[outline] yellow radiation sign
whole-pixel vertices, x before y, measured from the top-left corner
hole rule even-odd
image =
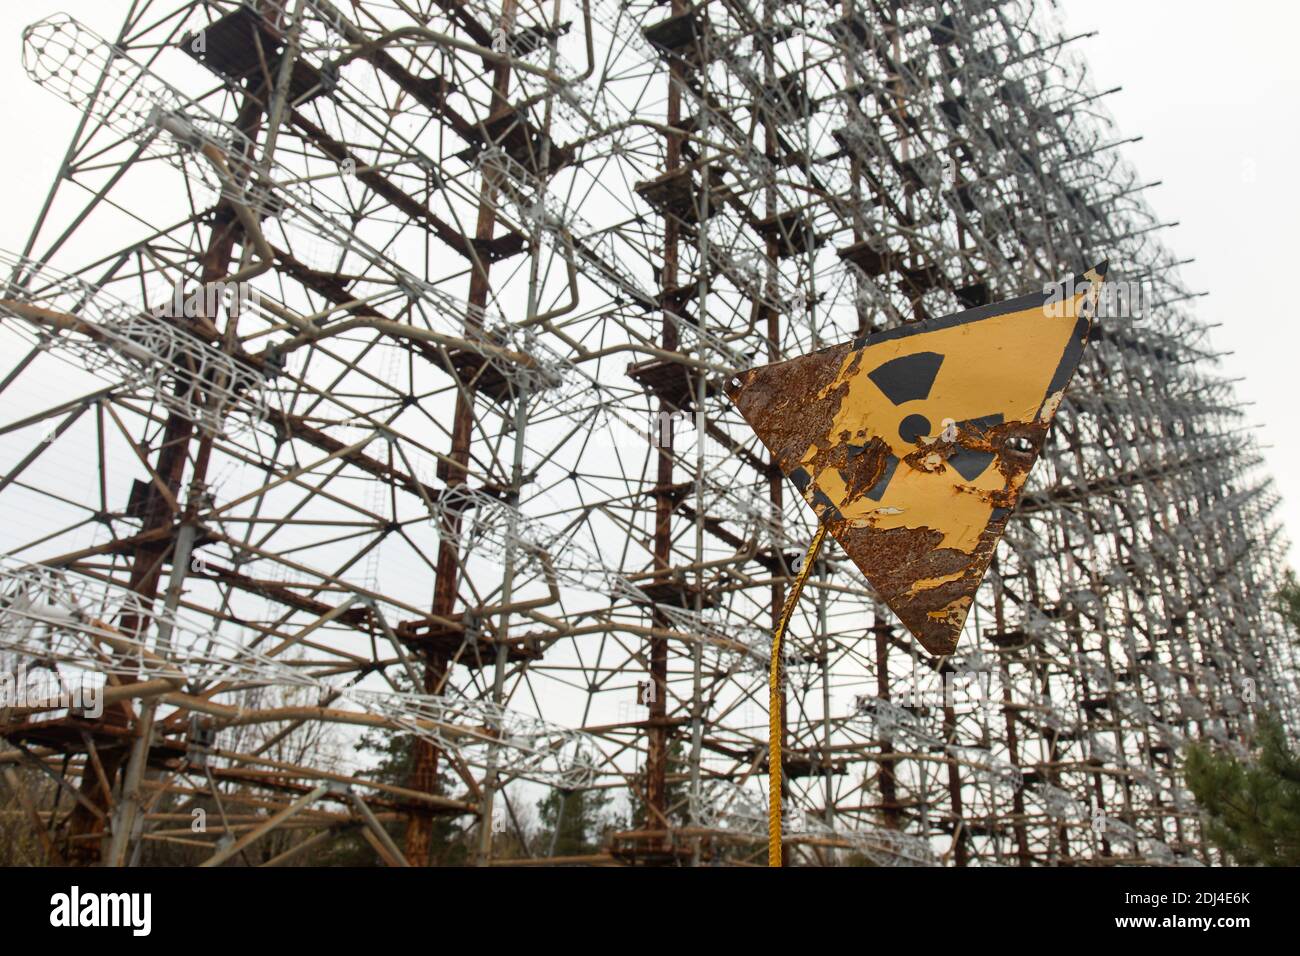
[[[952,654],[977,590],[1086,346],[1106,268],[1104,263],[1080,276],[1035,294],[885,331],[807,355],[739,373],[729,382],[728,395],[827,528],[910,632],[933,654]]]

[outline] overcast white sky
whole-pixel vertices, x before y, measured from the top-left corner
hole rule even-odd
[[[1226,375],[1245,379],[1236,385],[1240,399],[1254,403],[1246,409],[1247,420],[1260,426],[1257,434],[1284,502],[1278,514],[1292,538],[1300,537],[1300,452],[1292,419],[1300,381],[1300,326],[1288,309],[1287,289],[1298,275],[1294,223],[1300,219],[1300,180],[1294,172],[1300,139],[1300,72],[1294,40],[1300,21],[1300,5],[1260,0],[1209,3],[1204,0],[1064,0],[1059,4],[1072,34],[1097,30],[1100,34],[1077,44],[1091,64],[1097,88],[1124,87],[1104,101],[1126,135],[1143,135],[1143,141],[1123,147],[1145,180],[1162,180],[1146,197],[1162,221],[1181,223],[1161,236],[1181,258],[1196,258],[1182,273],[1195,290],[1211,293],[1195,305],[1206,321],[1223,323],[1211,336],[1216,348],[1234,353],[1222,359]]]
[[[1098,29],[1100,35],[1077,44],[1091,63],[1097,88],[1125,87],[1105,100],[1125,135],[1143,135],[1144,141],[1124,147],[1144,179],[1164,181],[1146,195],[1162,220],[1181,223],[1163,238],[1183,258],[1197,258],[1183,273],[1195,289],[1212,293],[1196,304],[1206,321],[1223,323],[1212,335],[1217,348],[1234,353],[1222,360],[1225,374],[1245,379],[1236,386],[1258,435],[1284,502],[1279,514],[1292,536],[1300,536],[1300,454],[1293,436],[1300,326],[1287,308],[1287,288],[1298,273],[1293,224],[1300,220],[1300,178],[1294,173],[1300,130],[1300,78],[1295,41],[1300,25],[1300,6],[1268,0],[1239,0],[1231,4],[1201,0],[1061,0],[1060,7],[1073,34]],[[0,153],[0,247],[19,252],[74,128],[75,111],[31,83],[20,66],[21,32],[25,25],[62,9],[110,37],[128,5],[122,0],[7,0],[0,7],[0,123],[7,146]]]

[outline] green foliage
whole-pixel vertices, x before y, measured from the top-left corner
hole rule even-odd
[[[380,759],[374,769],[365,775],[369,779],[407,788],[415,765],[417,736],[391,731],[366,732],[356,746],[357,751],[378,755]],[[457,818],[441,815],[434,818],[430,844],[430,865],[463,865],[469,862],[471,848],[467,832]],[[339,842],[341,850],[352,846],[353,852],[344,854],[345,858],[325,860],[327,865],[381,865],[373,851],[359,833]],[[441,759],[438,766],[438,790],[443,794],[455,789],[445,760]],[[404,819],[388,823],[384,826],[400,848],[403,844],[406,825]]]
[[[534,842],[538,852],[550,856],[581,856],[599,852],[605,833],[612,826],[608,810],[611,799],[607,791],[562,791],[553,788],[537,805],[542,830]]]
[[[1258,729],[1259,751],[1253,760],[1244,762],[1211,750],[1201,742],[1190,746],[1185,766],[1186,781],[1206,815],[1206,834],[1213,843],[1242,865],[1300,866],[1300,759],[1289,747],[1281,724],[1266,716],[1260,720]]]
[[[47,865],[48,861],[42,844],[28,812],[28,808],[48,809],[56,795],[51,781],[29,769],[20,767],[0,776],[0,867],[36,866]]]
[[[683,827],[689,825],[689,782],[686,778],[689,768],[684,751],[684,743],[678,738],[670,742],[666,756],[665,808],[669,824],[675,827]],[[642,773],[638,778],[638,784],[629,795],[632,826],[643,825],[650,829],[658,829],[664,825],[661,821],[648,819],[645,795],[645,779]]]
[[[1288,568],[1285,572],[1283,581],[1278,588],[1276,596],[1279,611],[1295,631],[1300,632],[1300,584],[1297,580],[1294,570]]]

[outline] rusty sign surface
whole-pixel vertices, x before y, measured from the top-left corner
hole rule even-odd
[[[834,537],[905,626],[931,654],[952,654],[977,590],[1085,348],[1106,268],[1104,263],[1047,291],[885,331],[803,356],[738,373],[729,383],[727,394]]]

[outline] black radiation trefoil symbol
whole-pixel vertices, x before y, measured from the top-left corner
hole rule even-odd
[[[929,398],[944,359],[943,354],[926,351],[891,359],[868,373],[868,377],[894,406]],[[995,457],[993,453],[958,447],[946,461],[967,481],[973,481],[985,471]],[[922,437],[935,434],[933,424],[926,416],[914,412],[903,415],[897,427],[898,436],[905,444],[913,445]],[[880,501],[895,472],[899,459],[890,453],[880,479],[865,493],[868,499]],[[994,414],[958,421],[958,427],[969,427],[982,431],[1003,421],[1003,414]]]

